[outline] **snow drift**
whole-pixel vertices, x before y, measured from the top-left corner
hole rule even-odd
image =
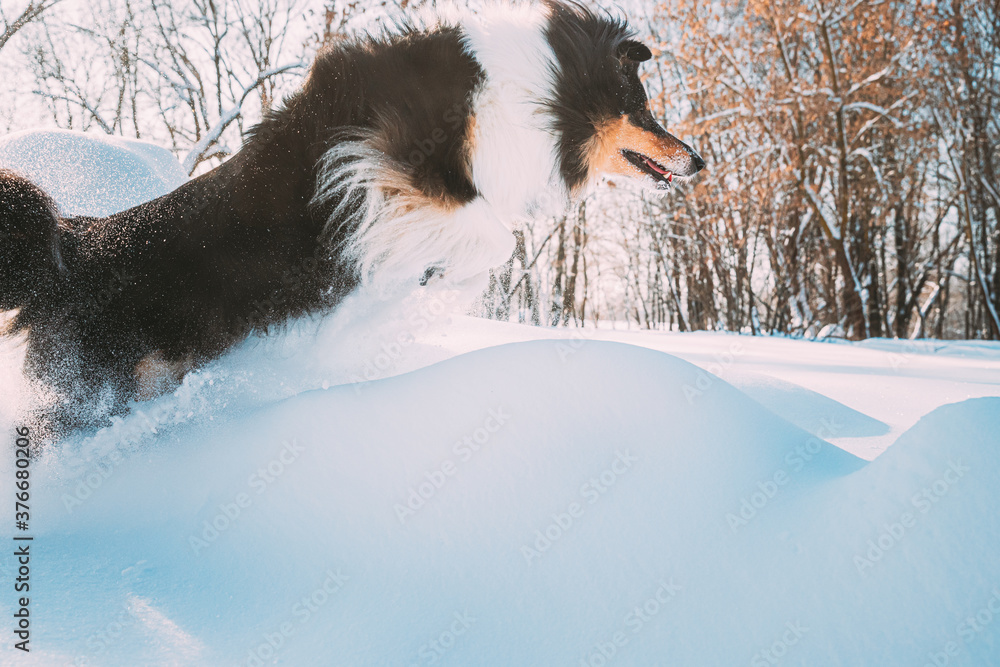
[[[15,170],[32,180],[56,200],[64,216],[84,215],[107,216],[170,192],[186,180],[186,174],[171,153],[164,148],[145,142],[106,135],[95,135],[59,130],[28,130],[0,137],[0,166]]]

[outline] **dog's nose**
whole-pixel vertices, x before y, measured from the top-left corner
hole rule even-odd
[[[694,169],[695,173],[701,171],[706,165],[706,164],[700,155],[696,152],[692,152],[691,156]]]

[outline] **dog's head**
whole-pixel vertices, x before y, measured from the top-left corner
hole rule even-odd
[[[652,57],[650,49],[635,39],[626,24],[609,16],[599,15],[575,3],[551,0],[548,4],[550,14],[546,34],[556,59],[554,95],[549,104],[558,137],[559,170],[568,190],[573,191],[602,175],[624,175],[638,180],[650,188],[668,190],[674,178],[692,176],[705,166],[703,159],[689,146],[664,130],[654,118],[649,108],[647,95],[638,75],[639,65]]]

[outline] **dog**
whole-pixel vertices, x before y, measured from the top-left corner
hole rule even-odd
[[[505,5],[476,14],[441,14],[429,22],[399,24],[382,34],[343,40],[319,52],[302,87],[252,129],[240,151],[224,163],[162,197],[105,218],[62,218],[48,195],[18,174],[0,170],[0,309],[17,310],[5,333],[26,335],[25,373],[77,401],[56,418],[68,429],[87,423],[87,407],[108,400],[119,413],[134,399],[159,393],[179,382],[185,372],[217,357],[252,333],[268,331],[293,317],[328,312],[361,284],[384,294],[437,281],[457,286],[479,279],[512,255],[514,222],[548,204],[569,202],[604,175],[625,175],[660,191],[704,168],[704,160],[689,146],[665,131],[653,117],[637,69],[652,55],[623,20],[560,0]]]

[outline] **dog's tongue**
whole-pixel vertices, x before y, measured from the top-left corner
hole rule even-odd
[[[649,158],[645,158],[645,163],[652,169],[658,173],[665,176],[668,172],[662,168]]]

